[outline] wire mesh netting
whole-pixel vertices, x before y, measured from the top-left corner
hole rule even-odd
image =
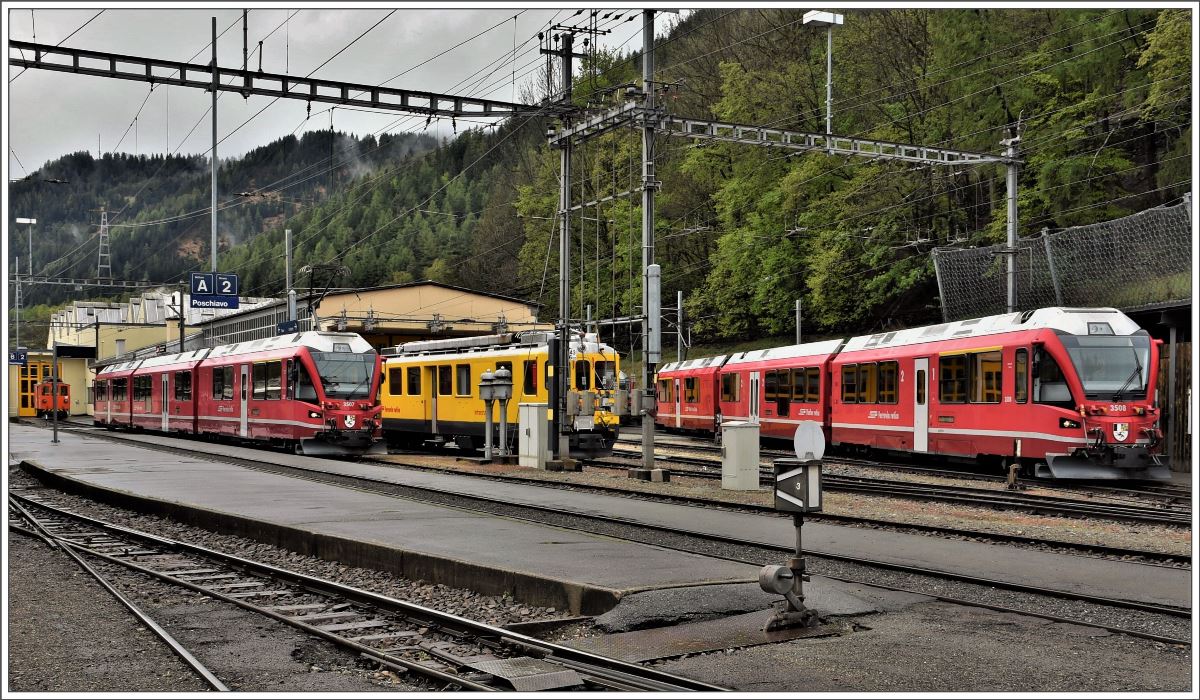
[[[1050,234],[1018,239],[1015,249],[1016,308],[1022,311],[1050,306],[1113,307],[1128,311],[1191,300],[1192,229],[1189,197],[1177,205],[1156,207],[1119,219],[1065,229]],[[997,245],[966,249],[934,249],[933,258],[945,321],[949,321],[1005,313],[1007,300],[1006,245]]]

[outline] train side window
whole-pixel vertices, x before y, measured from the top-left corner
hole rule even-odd
[[[1002,377],[1002,359],[1000,350],[970,354],[971,392],[970,402],[975,403],[1000,403],[1001,399]]]
[[[684,387],[685,392],[684,399],[686,403],[698,403],[699,401],[698,383],[696,377],[685,378]]]
[[[507,361],[503,362],[496,362],[496,370],[505,369],[509,372],[509,376],[510,380],[515,384],[516,378],[512,368],[512,363]]]
[[[224,391],[224,375],[223,368],[219,367],[212,368],[211,385],[211,398],[214,400],[222,400]]]
[[[420,365],[412,367],[408,367],[406,372],[407,376],[407,395],[417,396],[421,394],[421,376],[422,374]]]
[[[221,368],[223,375],[223,388],[221,400],[233,400],[235,396],[234,369],[231,365]]]
[[[967,396],[967,363],[965,355],[939,356],[939,402],[945,404],[952,404],[965,403]]]
[[[807,394],[806,403],[818,403],[820,400],[820,368],[816,367],[806,368],[807,386]]]
[[[895,361],[888,361],[879,363],[878,402],[882,404],[893,404],[897,403],[897,389],[898,363]]]
[[[791,370],[791,393],[792,399],[798,402],[807,402],[807,393],[806,370],[800,368]]]
[[[922,369],[916,371],[916,401],[918,405],[925,405],[926,401],[926,371]]]
[[[438,395],[447,396],[453,394],[452,382],[453,378],[452,373],[452,367],[449,365],[439,365],[437,368],[438,382]]]
[[[740,375],[735,373],[722,375],[721,384],[721,401],[726,402],[736,402],[740,401]]]
[[[877,403],[878,370],[876,363],[864,363],[859,365],[859,403]]]
[[[858,403],[858,366],[855,364],[842,365],[841,372],[841,401],[846,404]]]
[[[120,378],[112,380],[112,400],[117,401],[125,401],[127,398],[128,380],[124,378]]]
[[[394,396],[403,394],[403,379],[404,373],[402,368],[397,367],[393,367],[388,369],[388,394]]]
[[[266,363],[265,371],[266,375],[266,391],[265,398],[268,400],[279,400],[282,396],[282,361],[274,361]]]
[[[523,381],[522,390],[524,395],[529,396],[533,396],[537,394],[538,387],[537,360],[527,360],[523,361]]]
[[[772,401],[777,399],[779,395],[778,379],[777,372],[773,370],[765,373],[764,380],[764,399],[768,401]]]
[[[673,402],[671,389],[672,385],[671,380],[663,379],[658,381],[658,401],[665,403],[669,403]]]
[[[1018,403],[1026,403],[1028,399],[1028,351],[1024,347],[1016,350],[1015,359],[1015,401]]]
[[[175,399],[181,401],[190,401],[192,397],[192,373],[188,371],[175,372],[174,381],[174,391]]]
[[[469,364],[456,364],[457,392],[457,396],[470,396],[472,393],[471,380],[471,369]]]
[[[575,386],[577,390],[588,390],[590,387],[591,373],[591,363],[587,360],[576,360],[574,370]]]
[[[267,376],[266,363],[256,363],[252,365],[252,389],[251,398],[255,400],[265,400],[267,393]]]

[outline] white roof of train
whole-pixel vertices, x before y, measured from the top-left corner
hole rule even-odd
[[[757,350],[748,351],[733,355],[725,365],[781,359],[786,359],[825,355],[835,352],[844,341],[837,339],[824,341]]]
[[[903,346],[952,339],[979,337],[1026,330],[1053,329],[1076,335],[1089,335],[1089,323],[1107,323],[1113,335],[1129,335],[1139,330],[1139,326],[1119,310],[1110,308],[1075,308],[1049,307],[1029,312],[1017,312],[851,338],[847,341],[843,352]]]

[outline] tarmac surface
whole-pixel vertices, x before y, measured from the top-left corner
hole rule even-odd
[[[704,584],[746,583],[756,580],[757,570],[743,565],[453,509],[271,475],[204,459],[193,459],[68,433],[60,434],[61,446],[50,446],[44,429],[13,425],[9,450],[16,457],[32,460],[60,476],[113,491],[135,493],[149,498],[304,530],[347,541],[360,541],[463,564],[459,570],[495,571],[567,581],[574,611],[604,612],[617,599],[638,591]],[[803,529],[806,549],[1105,597],[1184,607],[1191,606],[1191,572],[1187,570],[1019,549],[998,545],[809,522]],[[203,442],[202,448],[213,457],[244,457],[349,476],[361,476],[409,486],[436,488],[518,504],[556,507],[572,513],[617,516],[634,523],[668,526],[785,546],[795,542],[791,519],[717,510],[373,464],[336,461]],[[197,441],[157,436],[137,436],[144,442],[197,449]],[[608,594],[608,602],[581,605],[587,588]]]

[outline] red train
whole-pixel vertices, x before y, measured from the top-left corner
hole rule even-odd
[[[102,369],[94,384],[94,422],[98,426],[239,439],[293,449],[298,453],[314,455],[353,455],[383,451],[379,394],[381,363],[377,352],[356,333],[305,332],[117,364]]]
[[[35,385],[35,408],[38,416],[43,418],[50,419],[56,410],[60,418],[67,418],[70,414],[70,385],[61,381],[57,381],[57,405],[55,398],[54,379],[48,378]]]
[[[829,444],[920,454],[957,456],[1019,464],[1040,476],[1093,479],[1133,478],[1168,479],[1170,473],[1157,457],[1161,436],[1154,396],[1161,343],[1116,309],[1075,309],[1054,307],[864,336],[665,364],[658,373],[658,426],[719,434],[721,421],[758,421],[762,436],[790,439],[801,421],[819,422]]]

